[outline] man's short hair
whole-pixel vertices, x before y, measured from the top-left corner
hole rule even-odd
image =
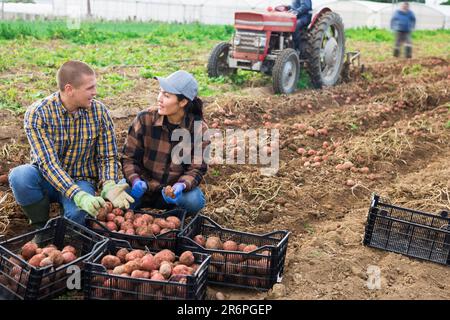
[[[80,86],[82,82],[82,75],[95,75],[94,70],[90,66],[85,63],[80,61],[73,60],[64,63],[59,69],[57,73],[57,83],[60,91],[64,91],[66,84],[70,84],[76,88]]]

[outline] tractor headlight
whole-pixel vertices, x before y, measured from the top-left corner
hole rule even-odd
[[[257,47],[264,47],[266,43],[266,37],[258,37],[254,39],[254,46]]]
[[[238,46],[240,44],[241,40],[241,39],[240,35],[236,35],[235,34],[234,39],[233,41],[235,46]]]

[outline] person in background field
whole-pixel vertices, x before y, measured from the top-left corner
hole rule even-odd
[[[115,207],[128,208],[133,199],[124,191],[127,185],[118,185],[118,155],[113,123],[106,107],[94,98],[96,94],[96,77],[94,71],[86,64],[80,61],[68,61],[61,66],[57,74],[58,91],[30,106],[24,115],[24,129],[31,148],[31,163],[16,167],[9,173],[9,182],[15,198],[34,228],[43,227],[49,218],[50,203],[57,202],[62,205],[65,217],[83,225],[87,214],[95,217],[98,211],[105,203],[104,199],[111,201]],[[101,196],[95,196],[97,182],[102,185]]]
[[[209,142],[202,139],[203,135],[207,131],[207,126],[203,119],[202,100],[197,97],[198,89],[197,81],[190,73],[180,70],[165,78],[160,77],[154,78],[159,81],[160,89],[157,108],[150,108],[139,113],[130,126],[123,150],[123,155],[121,159],[124,176],[131,187],[128,191],[136,201],[131,207],[135,209],[143,207],[150,207],[160,209],[171,209],[177,206],[186,210],[188,214],[195,214],[205,206],[205,197],[199,185],[207,171],[207,165],[203,158],[204,151]],[[195,158],[194,143],[187,144],[187,149],[191,152],[189,156],[191,164],[175,160],[179,153],[172,153],[179,141],[171,141],[177,129],[185,129],[176,132],[185,131],[193,142],[196,136],[202,144],[199,148],[202,152],[201,159]],[[168,186],[172,188],[173,193],[166,190]]]
[[[394,50],[393,57],[399,57],[402,43],[405,43],[405,54],[406,58],[412,58],[412,46],[411,35],[412,31],[415,27],[416,19],[414,14],[409,8],[409,3],[404,1],[401,5],[400,9],[395,12],[391,20],[391,29],[396,33],[396,37]]]
[[[297,23],[296,28],[293,39],[295,49],[300,52],[301,48],[301,35],[302,29],[306,29],[309,24],[310,24],[312,16],[312,5],[311,0],[293,0],[292,4],[288,8],[290,12],[296,15],[297,19]]]

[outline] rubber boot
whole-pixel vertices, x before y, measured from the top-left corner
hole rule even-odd
[[[400,51],[398,48],[395,48],[393,54],[394,57],[399,57]]]
[[[46,194],[43,199],[33,204],[25,206],[21,206],[26,216],[28,217],[30,225],[36,230],[44,227],[49,218],[50,203],[49,199]],[[37,234],[33,240],[35,242],[38,244],[42,242],[42,234]]]
[[[412,47],[408,46],[406,46],[405,49],[405,57],[408,58],[412,58]]]

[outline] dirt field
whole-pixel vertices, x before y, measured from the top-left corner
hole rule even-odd
[[[202,186],[208,201],[204,213],[226,227],[259,233],[282,229],[291,231],[283,281],[284,289],[271,292],[258,292],[214,287],[210,291],[221,290],[231,299],[450,299],[450,269],[444,266],[412,259],[399,255],[365,247],[362,243],[371,194],[375,192],[402,206],[436,213],[450,208],[450,61],[435,57],[421,57],[410,60],[388,60],[381,63],[366,62],[366,73],[354,72],[352,81],[322,91],[304,90],[289,96],[273,96],[269,88],[248,88],[245,95],[224,95],[206,99],[206,120],[210,124],[216,121],[221,129],[235,127],[224,125],[225,119],[237,120],[241,128],[280,128],[280,170],[275,177],[261,177],[257,167],[248,165],[240,166],[212,165]],[[0,175],[17,165],[27,162],[29,149],[22,127],[22,116],[16,116],[6,110],[0,110]],[[121,103],[125,96],[104,101],[112,110],[121,149],[129,125],[140,106],[148,104],[150,80],[139,80],[137,89],[126,104]],[[25,218],[15,203],[10,190],[5,184],[0,189],[0,232],[9,237],[25,232],[28,228]],[[381,290],[369,290],[366,285],[367,269],[371,264],[381,269]],[[298,148],[313,149],[329,157],[318,165],[313,164],[315,155],[307,158],[298,153]],[[309,136],[301,124],[327,130],[316,136]],[[336,166],[350,160],[359,170],[337,170]],[[154,97],[157,90],[156,84],[152,84],[151,93]],[[325,150],[322,145],[326,140],[330,146]],[[132,68],[123,71],[133,74]]]

